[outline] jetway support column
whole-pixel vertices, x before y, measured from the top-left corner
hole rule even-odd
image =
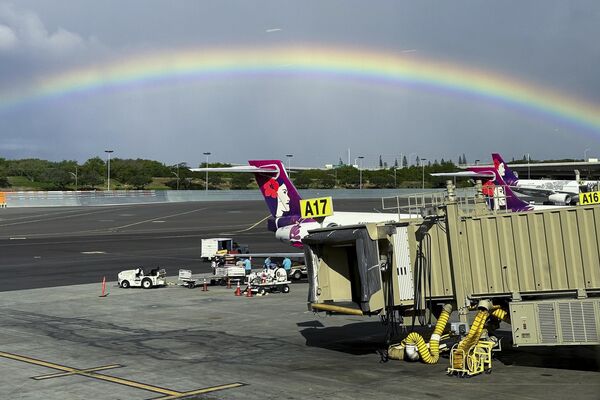
[[[451,265],[453,290],[461,323],[462,322],[468,322],[467,318],[469,303],[466,291],[465,278],[466,274],[463,268],[461,247],[460,244],[460,235],[461,235],[459,223],[459,208],[455,193],[455,188],[452,181],[448,180],[446,183],[448,194],[448,199],[446,203],[446,218],[449,258]]]

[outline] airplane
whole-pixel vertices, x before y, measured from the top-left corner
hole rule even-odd
[[[505,209],[515,212],[554,209],[567,206],[568,205],[541,205],[529,203],[518,197],[504,179],[505,171],[501,165],[495,163],[495,167],[489,166],[476,167],[476,170],[463,171],[450,173],[432,173],[431,176],[444,177],[459,177],[475,179],[487,179],[483,186],[483,193],[488,200],[488,206],[494,210]]]
[[[589,181],[579,181],[577,172],[577,180],[559,180],[537,179],[519,179],[517,175],[511,170],[498,153],[493,153],[492,156],[494,167],[502,177],[506,184],[516,191],[523,194],[535,197],[546,197],[549,202],[556,205],[573,205],[577,203],[580,191],[590,191],[597,182]],[[467,169],[474,172],[490,169],[486,167],[473,166]]]
[[[332,215],[326,216],[320,221],[313,218],[302,218],[300,202],[301,197],[289,177],[283,164],[280,160],[249,160],[249,166],[239,166],[216,168],[195,168],[190,170],[196,172],[228,172],[253,173],[270,212],[271,216],[267,222],[268,229],[275,233],[276,238],[299,249],[303,247],[301,240],[310,230],[325,227],[351,225],[374,222],[397,222],[401,219],[416,218],[420,215],[381,213],[351,212],[334,211]]]

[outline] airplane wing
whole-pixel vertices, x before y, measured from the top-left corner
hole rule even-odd
[[[572,195],[573,193],[554,191],[556,190],[538,188],[534,188],[518,186],[509,186],[514,191],[528,196],[535,197],[546,197],[558,193],[563,193]]]
[[[467,171],[458,171],[460,172],[442,173],[432,173],[429,175],[436,177],[452,177],[473,178],[495,178],[495,173],[492,171],[483,171],[479,172]]]
[[[279,173],[278,169],[267,167],[259,167],[248,165],[250,166],[234,166],[230,167],[198,168],[191,168],[190,171],[197,172],[225,172],[254,173],[271,174],[275,175]]]

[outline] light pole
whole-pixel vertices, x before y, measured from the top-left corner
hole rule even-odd
[[[110,167],[111,153],[115,152],[112,150],[105,150],[105,154],[106,152],[108,156],[107,165],[107,191],[110,191]]]
[[[359,167],[359,190],[362,190],[362,158],[363,160],[364,156],[358,156],[357,158],[359,161],[360,162]]]
[[[286,154],[286,156],[288,160],[288,175],[290,174],[291,164],[291,159],[293,156],[293,154]]]
[[[211,152],[206,152],[202,153],[206,156],[206,165],[207,171],[206,169],[205,184],[205,191],[208,191],[208,158],[210,154],[211,156]]]
[[[526,153],[527,157],[528,174],[528,179],[530,179],[530,154],[528,153]]]
[[[420,160],[422,168],[422,190],[424,190],[424,169],[425,163],[423,162],[428,160],[425,158],[421,158]]]
[[[75,179],[75,191],[77,191],[78,183],[78,168],[79,167],[75,166],[75,173],[71,172],[69,172]]]
[[[591,150],[591,148],[586,148],[584,151],[584,162],[587,162],[588,158],[587,160],[587,152]]]

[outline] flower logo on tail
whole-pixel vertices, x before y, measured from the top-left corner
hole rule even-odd
[[[279,186],[279,184],[275,179],[271,179],[265,183],[262,187],[264,195],[273,198],[277,198]]]

